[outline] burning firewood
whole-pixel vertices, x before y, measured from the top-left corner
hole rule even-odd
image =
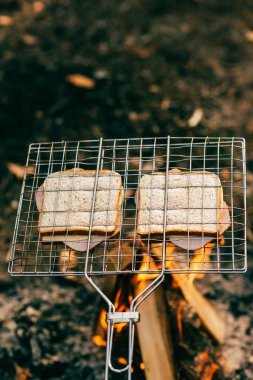
[[[198,355],[195,361],[196,367],[196,369],[200,376],[202,380],[212,380],[214,374],[219,368],[219,366],[217,364],[213,363],[211,358],[209,357],[208,353],[204,351]]]
[[[193,282],[193,278],[194,274],[190,275],[190,277],[186,274],[171,273],[172,277],[176,281],[182,292],[186,300],[195,310],[206,328],[219,343],[223,343],[225,339],[225,324],[217,312],[211,304],[199,291]],[[161,258],[162,254],[162,246],[156,244],[151,250],[153,254],[159,258]],[[166,262],[168,266],[172,269],[176,269],[177,267],[176,263],[172,259]],[[166,247],[166,255],[171,255],[172,251],[171,247]]]
[[[186,300],[195,310],[206,328],[219,343],[223,343],[225,339],[225,324],[217,312],[211,304],[199,291],[194,284],[188,281],[185,275],[181,274],[171,274],[176,281],[180,287],[183,294]]]

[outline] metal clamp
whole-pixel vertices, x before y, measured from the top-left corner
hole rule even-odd
[[[114,323],[112,324],[124,323],[128,323],[131,321],[134,323],[138,323],[140,320],[140,316],[139,312],[111,312],[107,313],[107,322],[111,321]]]

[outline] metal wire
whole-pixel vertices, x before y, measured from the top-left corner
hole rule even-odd
[[[150,273],[223,273],[237,273],[246,271],[246,184],[245,141],[241,138],[204,138],[200,137],[188,138],[167,137],[163,138],[107,139],[72,142],[37,143],[30,144],[26,165],[27,169],[22,188],[14,232],[9,268],[11,275],[65,275],[92,275]],[[187,208],[182,208],[186,214],[186,228],[187,248],[183,249],[170,243],[170,237],[166,230],[170,211],[170,200],[169,195],[170,179],[167,171],[175,169],[190,173],[202,171],[202,197],[200,201],[202,218],[201,239],[207,238],[204,227],[206,223],[204,216],[207,212],[204,200],[204,171],[215,173],[219,177],[223,190],[223,197],[229,208],[231,224],[222,237],[218,234],[218,216],[216,222],[217,232],[213,238],[211,250],[209,244],[196,252],[190,249],[190,242],[200,238],[191,232],[189,212],[193,209],[190,203],[189,194],[194,190],[188,178]],[[95,175],[89,226],[86,233],[87,241],[87,250],[83,252],[73,250],[65,244],[73,234],[69,227],[69,221],[74,212],[68,209],[66,233],[62,241],[54,241],[58,234],[56,222],[46,243],[38,225],[39,216],[46,211],[37,209],[35,197],[37,191],[51,173],[60,172],[58,179],[60,185],[64,170],[73,169],[95,170]],[[121,175],[124,196],[121,204],[122,222],[117,220],[117,227],[121,228],[117,235],[111,236],[107,229],[100,245],[90,249],[93,233],[93,223],[96,207],[96,197],[101,170],[113,170]],[[141,236],[137,233],[138,215],[138,189],[142,176],[150,173],[153,183],[156,187],[156,172],[165,173],[164,206],[164,216],[162,234],[153,236],[150,229],[147,235]],[[62,190],[59,184],[53,209],[55,221],[59,216]],[[108,220],[112,205],[108,204],[105,213]],[[74,182],[74,174],[70,191],[70,209]],[[108,200],[116,189],[108,188]],[[161,255],[154,254],[154,248],[160,248]],[[152,224],[153,210],[149,214],[149,224]],[[217,217],[219,209],[218,202],[215,207]],[[151,198],[154,196],[152,187]]]

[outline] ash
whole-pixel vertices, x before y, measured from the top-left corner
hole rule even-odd
[[[40,379],[78,379],[97,380],[103,378],[105,359],[104,351],[95,346],[92,340],[92,329],[97,307],[98,296],[83,286],[69,284],[68,280],[60,279],[56,281],[48,278],[14,279],[2,279],[0,284],[0,378],[4,380],[19,379],[26,379],[25,374],[35,380]]]

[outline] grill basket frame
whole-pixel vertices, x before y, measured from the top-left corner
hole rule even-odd
[[[22,187],[14,232],[9,268],[9,272],[13,275],[29,276],[82,275],[86,273],[90,275],[151,273],[222,273],[241,273],[247,270],[246,223],[246,163],[245,142],[243,138],[198,137],[190,138],[166,137],[159,138],[105,139],[68,142],[34,143],[30,144],[26,164],[26,172]],[[191,171],[196,170],[213,172],[220,178],[225,200],[230,210],[231,226],[224,234],[223,246],[219,234],[214,238],[211,254],[208,246],[203,248],[197,261],[196,253],[189,249],[183,250],[177,247],[170,251],[168,247],[168,235],[165,231],[167,209],[164,210],[164,220],[163,233],[154,240],[151,234],[142,239],[142,244],[140,248],[140,236],[136,232],[138,208],[135,202],[136,192],[142,175],[165,171],[176,169]],[[96,170],[89,230],[87,234],[88,242],[88,252],[75,252],[62,243],[56,242],[42,243],[38,225],[39,212],[36,207],[35,194],[49,174],[73,168],[90,169]],[[124,195],[121,207],[123,218],[122,228],[117,236],[110,238],[105,235],[105,242],[93,249],[89,249],[92,237],[91,227],[94,213],[98,178],[100,169],[114,170],[121,175]],[[157,245],[161,249],[161,257],[155,257],[151,248]],[[165,200],[167,196],[169,176],[165,173]],[[188,239],[196,238],[188,232]],[[196,261],[192,264],[194,256]],[[202,231],[202,237],[206,236]]]

